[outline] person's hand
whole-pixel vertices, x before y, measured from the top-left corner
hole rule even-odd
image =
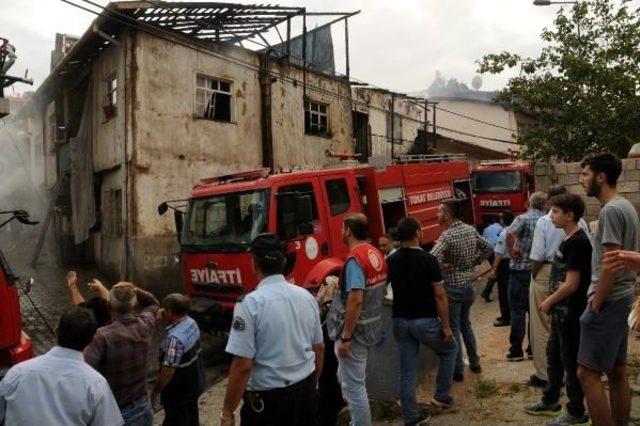
[[[453,333],[451,327],[449,326],[445,327],[443,327],[442,330],[444,338],[445,343],[446,342],[450,341],[453,337]]]
[[[522,260],[522,258],[523,254],[521,249],[519,248],[513,248],[511,255],[514,260],[518,261]]]
[[[632,251],[617,250],[605,253],[603,261],[603,269],[607,269],[611,271],[617,272],[624,269],[636,271],[640,271],[640,253]]]
[[[68,287],[72,287],[77,285],[77,275],[75,271],[71,270],[69,271],[68,271],[66,275],[66,279]]]
[[[598,298],[595,295],[591,302],[591,309],[597,314],[599,314],[602,306],[602,301]]]
[[[89,289],[95,292],[99,292],[101,288],[105,288],[101,281],[98,280],[94,278],[88,285]]]
[[[542,312],[548,315],[551,309],[552,305],[547,298],[539,305],[538,309]]]
[[[234,426],[235,424],[235,417],[233,412],[230,413],[223,409],[220,414],[220,425],[223,426]]]
[[[489,278],[493,279],[497,279],[498,276],[497,271],[494,267],[490,273],[489,271]]]
[[[342,358],[346,358],[349,356],[350,352],[350,342],[345,342],[340,339],[338,342],[338,351],[337,349],[338,355]]]
[[[443,263],[442,265],[442,269],[444,272],[448,272],[454,269],[454,265],[449,263]]]
[[[149,397],[152,409],[155,412],[160,411],[161,407],[159,400],[159,394],[153,391],[151,391]]]

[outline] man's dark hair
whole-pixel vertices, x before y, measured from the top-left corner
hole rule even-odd
[[[458,220],[462,219],[462,205],[460,201],[456,199],[448,199],[450,200],[446,200],[441,204],[450,212],[454,219],[458,219]]]
[[[512,211],[508,210],[507,210],[502,213],[502,221],[505,226],[510,226],[512,223],[514,219],[514,215]]]
[[[400,220],[397,225],[397,230],[399,241],[404,242],[411,241],[416,237],[416,233],[421,229],[421,225],[419,221],[414,218],[410,217],[405,217]]]
[[[101,297],[93,297],[77,305],[79,306],[88,309],[93,313],[97,323],[97,327],[102,327],[108,324],[111,320],[111,315],[109,307],[109,302],[105,299]]]
[[[354,213],[347,216],[344,221],[344,225],[345,229],[349,229],[355,238],[359,240],[366,240],[368,232],[368,221],[367,217],[363,214],[359,213]]]
[[[551,198],[568,192],[568,191],[566,187],[562,185],[551,185],[547,190],[547,195],[548,199],[552,199]]]
[[[622,164],[620,159],[615,155],[609,152],[604,152],[597,154],[591,155],[584,158],[581,164],[582,169],[587,166],[595,173],[605,173],[607,184],[611,186],[615,186],[622,171]]]
[[[81,351],[91,342],[97,329],[97,323],[93,314],[89,309],[81,307],[73,307],[62,315],[59,322],[57,340],[58,345],[65,348]]]
[[[187,315],[189,311],[189,298],[183,294],[177,293],[173,293],[168,295],[163,299],[162,304],[163,309],[170,311],[175,315],[181,317]]]
[[[274,275],[283,273],[285,262],[284,245],[276,235],[265,233],[257,236],[254,240],[251,247],[251,252],[253,256],[253,260],[258,269],[266,276]]]
[[[560,209],[565,213],[572,212],[576,223],[583,217],[585,209],[585,204],[583,200],[580,196],[574,194],[566,193],[553,197],[550,201],[551,205]]]

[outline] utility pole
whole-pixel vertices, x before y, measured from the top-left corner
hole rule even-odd
[[[437,140],[436,114],[437,106],[438,102],[434,102],[432,103],[433,107],[433,123],[432,127],[433,127],[432,131],[433,137],[433,148],[436,148]]]

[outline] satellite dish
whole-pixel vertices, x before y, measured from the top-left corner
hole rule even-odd
[[[482,82],[482,77],[478,75],[476,75],[472,80],[471,84],[473,89],[475,90],[479,90],[481,88],[483,81]]]

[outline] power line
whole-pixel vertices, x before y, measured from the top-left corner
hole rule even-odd
[[[103,11],[101,12],[95,11],[68,0],[60,0],[63,2],[93,14],[122,24],[135,29],[139,29],[168,42],[177,44],[200,53],[250,69],[256,72],[265,72],[272,77],[297,85],[299,81],[294,78],[283,75],[237,58],[211,51],[211,47],[198,40],[188,38],[182,34],[172,32],[135,19],[127,15],[114,10],[108,12],[106,8],[89,0],[81,0]],[[304,84],[307,89],[341,100],[363,105],[372,110],[394,115],[423,124],[424,122],[403,114],[399,114],[394,111],[373,106],[353,99],[351,93],[347,96],[334,92],[329,91],[320,87],[305,82]],[[437,125],[436,128],[472,137],[516,145],[520,145],[515,142],[482,136],[446,128]],[[111,15],[119,15],[122,19],[117,18]],[[202,47],[193,46],[195,44],[204,46]],[[187,40],[181,42],[181,38]],[[147,30],[141,27],[149,28]]]

